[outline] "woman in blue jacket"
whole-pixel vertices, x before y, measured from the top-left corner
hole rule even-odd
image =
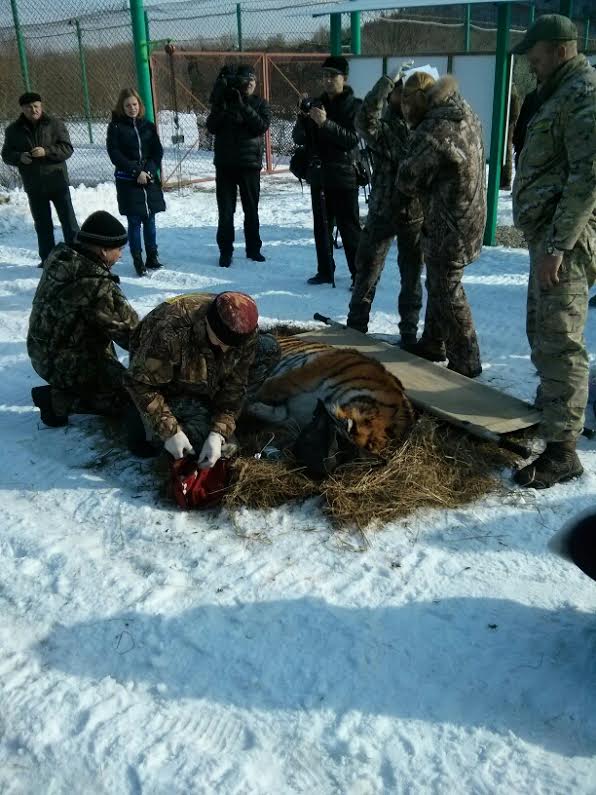
[[[155,214],[165,210],[165,202],[158,173],[164,153],[155,124],[146,119],[144,104],[134,88],[126,88],[121,91],[107,131],[107,152],[115,168],[115,177],[119,212],[128,219],[128,239],[135,269],[139,276],[145,275],[147,268],[155,269],[161,267],[158,257],[156,237]],[[146,250],[146,264],[142,260],[141,226]]]

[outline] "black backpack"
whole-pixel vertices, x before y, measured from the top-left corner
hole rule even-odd
[[[290,172],[302,182],[303,181],[309,183],[310,155],[306,146],[297,146],[291,156],[289,166]]]

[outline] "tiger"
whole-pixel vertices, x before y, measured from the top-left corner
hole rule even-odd
[[[355,444],[364,450],[378,454],[392,444],[401,441],[410,430],[415,422],[415,413],[400,381],[379,362],[354,349],[340,349],[292,336],[277,338],[281,353],[281,357],[258,388],[250,396],[245,409],[246,415],[266,423],[305,426],[312,418],[318,399],[322,399],[329,411],[344,423]]]

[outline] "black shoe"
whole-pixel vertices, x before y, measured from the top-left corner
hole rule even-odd
[[[414,352],[417,341],[416,334],[401,334],[401,336],[398,345],[402,350],[409,352]]]
[[[596,294],[590,298],[588,303],[590,307],[592,307],[596,306]],[[42,262],[40,266],[37,267],[43,267],[43,263]]]
[[[45,261],[40,261],[37,266],[37,268],[42,269],[44,268]]]
[[[333,284],[333,279],[330,277],[326,277],[322,275],[317,273],[317,274],[307,280],[307,283],[312,285],[329,284]]]
[[[449,362],[447,369],[460,374],[464,376],[472,379],[478,377],[482,372],[482,366],[479,364],[475,366],[471,367],[462,367],[453,365]]]
[[[142,276],[146,275],[147,271],[144,263],[142,257],[142,253],[133,253],[132,256],[133,261],[133,265],[138,276]]]
[[[147,251],[146,268],[149,269],[158,269],[163,267],[163,264],[159,261],[157,249]]]
[[[145,458],[156,457],[160,452],[160,448],[147,440],[146,430],[138,411],[135,406],[129,405],[126,410],[123,419],[126,430],[128,448],[133,455],[140,458]]]
[[[232,260],[232,254],[225,254],[221,253],[219,259],[219,266],[222,267],[230,267]]]
[[[401,347],[408,352],[426,360],[433,362],[440,362],[445,361],[446,357],[445,347],[443,343],[438,344],[421,339],[413,345],[407,348],[404,346]]]
[[[248,254],[247,252],[247,258],[256,262],[265,262],[266,260],[265,256],[264,256],[259,252],[254,253],[256,254]]]
[[[40,414],[42,422],[49,427],[62,427],[68,424],[68,417],[63,415],[57,415],[52,408],[51,399],[51,387],[47,385],[32,388],[31,393],[32,400],[35,406],[40,409]]]

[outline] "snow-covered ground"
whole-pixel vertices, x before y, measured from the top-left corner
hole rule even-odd
[[[97,418],[77,416],[65,430],[43,428],[30,401],[30,388],[41,382],[29,365],[25,345],[29,309],[39,276],[35,239],[24,193],[12,192],[10,204],[0,206],[0,401],[2,510],[0,528],[0,793],[98,794],[289,793],[371,795],[375,793],[594,793],[595,785],[596,584],[546,551],[547,538],[571,516],[596,501],[596,442],[580,441],[580,456],[587,473],[578,481],[543,492],[515,490],[504,472],[509,491],[457,510],[426,510],[369,535],[370,547],[362,550],[360,537],[333,533],[313,501],[264,513],[245,511],[235,516],[183,513],[161,500],[145,464],[106,448]],[[309,198],[290,177],[263,180],[261,219],[266,263],[245,260],[241,230],[232,268],[217,267],[215,187],[168,196],[168,212],[158,217],[160,252],[167,268],[139,280],[127,255],[118,267],[124,290],[142,315],[167,296],[186,291],[240,289],[255,295],[265,325],[292,320],[305,324],[318,311],[344,320],[350,295],[343,253],[338,254],[338,288],[310,287],[304,280],[315,272]],[[532,399],[536,383],[524,331],[526,251],[488,248],[464,276],[480,338],[486,382],[524,399]],[[375,303],[370,331],[397,335],[395,252],[392,248]],[[115,190],[108,184],[73,191],[78,219],[101,207],[116,212]],[[596,343],[595,317],[589,316],[587,334],[590,351]]]

